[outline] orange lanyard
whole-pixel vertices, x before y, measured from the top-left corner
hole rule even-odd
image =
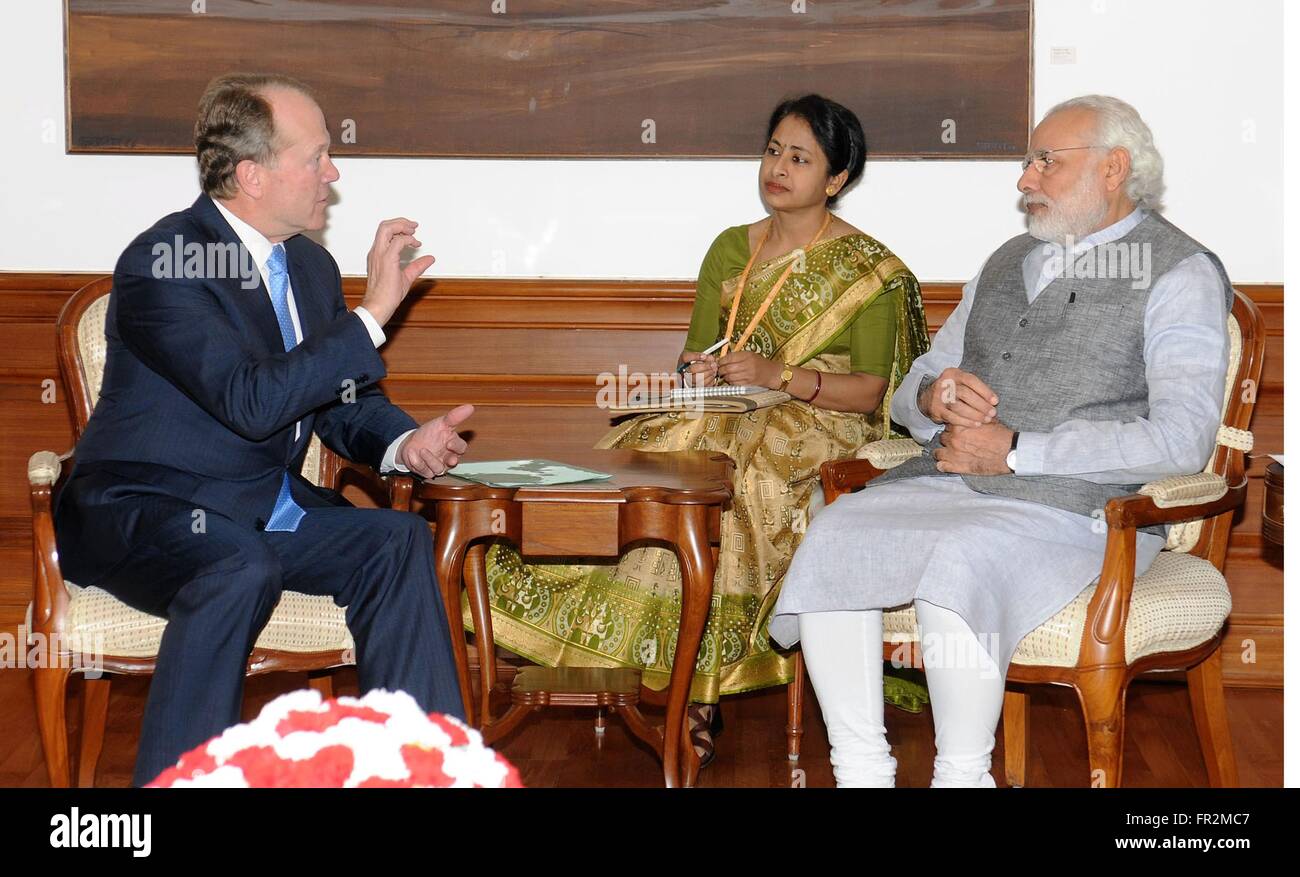
[[[719,356],[726,356],[732,348],[731,341],[741,298],[751,270],[771,231],[770,221],[747,263],[740,277],[730,310],[725,337],[728,339],[719,352]],[[767,296],[739,339],[735,343],[735,349],[741,349],[750,338],[759,322],[766,313],[786,282],[800,258],[796,255]],[[832,215],[829,211],[816,235],[803,250],[808,250],[817,244],[829,227],[832,219]]]

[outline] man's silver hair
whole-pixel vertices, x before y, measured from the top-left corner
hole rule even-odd
[[[1047,116],[1069,109],[1087,109],[1094,112],[1096,123],[1096,144],[1110,148],[1123,147],[1130,156],[1130,172],[1126,187],[1126,193],[1135,206],[1157,211],[1161,209],[1165,187],[1163,179],[1163,159],[1154,144],[1152,133],[1137,111],[1129,104],[1115,97],[1100,95],[1086,95],[1059,103],[1047,112]]]

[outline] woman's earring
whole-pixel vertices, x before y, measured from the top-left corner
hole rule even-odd
[[[825,191],[828,196],[832,196],[836,193],[833,186],[827,186]]]

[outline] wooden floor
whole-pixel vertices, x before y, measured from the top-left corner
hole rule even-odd
[[[603,738],[594,733],[594,713],[554,708],[528,720],[497,748],[520,769],[525,785],[537,787],[656,787],[662,777],[650,751],[634,740],[617,718],[611,719]],[[807,704],[803,758],[794,765],[785,756],[785,691],[783,687],[724,699],[725,726],[715,762],[701,774],[700,787],[821,787],[833,785],[825,732],[815,700]],[[1124,785],[1134,787],[1190,787],[1207,785],[1185,686],[1176,683],[1138,682],[1129,691]],[[1083,726],[1077,702],[1069,689],[1041,686],[1031,690],[1029,786],[1063,787],[1087,785],[1088,771]],[[1228,708],[1242,787],[1281,786],[1283,697],[1281,690],[1228,689]],[[40,787],[48,784],[34,718],[31,672],[26,670],[0,670],[0,786]],[[114,681],[108,726],[97,778],[100,786],[128,786],[148,679],[120,677]],[[928,786],[934,753],[932,721],[928,711],[915,716],[887,706],[886,725],[899,765],[898,786]],[[244,716],[251,718],[269,698],[305,684],[304,675],[277,674],[248,680]],[[336,693],[356,694],[355,671],[343,669],[336,678]],[[80,685],[74,680],[69,708],[74,734],[79,721]],[[994,754],[994,775],[1003,783],[1001,730]]]

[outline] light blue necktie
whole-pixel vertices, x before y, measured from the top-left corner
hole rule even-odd
[[[288,295],[289,281],[283,244],[275,244],[267,264],[271,297],[285,350],[291,350],[297,343],[289,308]],[[271,516],[265,527],[265,531],[278,531],[295,532],[305,512],[294,500],[291,493],[289,473],[285,471],[282,484]]]

